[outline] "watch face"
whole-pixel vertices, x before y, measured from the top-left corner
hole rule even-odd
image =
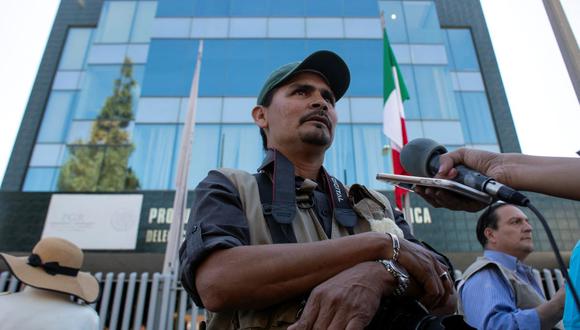
[[[390,264],[394,270],[400,274],[400,276],[407,278],[409,277],[409,275],[405,268],[403,267],[399,264],[397,262],[389,261]]]

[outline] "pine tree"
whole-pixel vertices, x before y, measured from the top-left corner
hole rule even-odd
[[[61,168],[58,184],[58,191],[124,191],[135,190],[139,188],[139,180],[128,165],[128,160],[135,147],[130,140],[127,128],[133,117],[132,107],[133,101],[133,90],[136,84],[133,78],[133,65],[129,59],[125,58],[121,71],[121,77],[115,80],[112,95],[107,98],[100,112],[92,126],[90,137],[88,142],[78,141],[68,147],[69,151],[69,159]]]

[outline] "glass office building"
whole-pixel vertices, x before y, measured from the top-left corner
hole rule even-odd
[[[388,34],[411,97],[404,103],[409,138],[426,137],[439,141],[450,149],[467,146],[494,151],[518,152],[519,146],[479,2],[471,1],[283,0],[181,0],[138,1],[89,1],[63,0],[53,29],[10,164],[2,188],[5,196],[42,199],[45,205],[32,236],[39,237],[51,195],[86,193],[138,194],[143,196],[135,251],[163,252],[163,244],[152,247],[146,243],[164,240],[148,230],[163,210],[164,217],[168,214],[175,185],[179,144],[187,107],[199,41],[203,38],[204,43],[194,141],[188,184],[191,189],[214,167],[232,167],[254,172],[263,158],[261,138],[250,114],[263,81],[272,70],[283,64],[301,59],[315,50],[328,49],[338,53],[348,64],[352,77],[349,91],[337,104],[339,123],[333,146],[327,153],[325,165],[329,172],[347,184],[361,183],[389,194],[392,187],[374,180],[377,172],[393,172],[388,140],[382,133],[383,94],[382,90],[383,48],[380,13],[384,13]],[[417,235],[447,252],[475,252],[481,249],[473,238],[473,215],[433,209],[418,199],[413,199],[417,207],[410,213]],[[578,228],[578,207],[571,203],[563,217],[569,225],[560,232]],[[572,246],[574,238],[562,236],[566,250]],[[161,229],[169,226],[165,222],[155,224]]]
[[[280,65],[303,58],[314,50],[329,49],[344,57],[352,72],[352,82],[346,97],[337,104],[339,123],[335,140],[324,165],[347,184],[358,182],[377,189],[390,189],[374,179],[375,173],[392,171],[390,155],[383,149],[389,142],[381,133],[382,109],[382,35],[378,11],[384,12],[391,41],[411,96],[405,104],[409,138],[430,137],[452,148],[465,145],[499,151],[494,125],[470,30],[465,28],[441,28],[434,1],[283,1],[210,0],[204,1],[104,1],[97,27],[71,27],[68,32],[22,189],[26,191],[55,191],[73,189],[59,184],[62,168],[78,148],[94,148],[104,155],[94,158],[98,162],[105,162],[110,149],[118,148],[118,144],[89,143],[93,126],[112,91],[125,59],[131,61],[135,85],[131,88],[133,117],[125,129],[134,148],[127,163],[139,181],[139,190],[169,190],[174,187],[177,155],[199,40],[205,40],[189,186],[193,189],[211,168],[230,167],[254,171],[263,155],[259,134],[250,115],[261,85],[269,73]],[[97,173],[93,191],[108,190],[95,184],[101,173]],[[95,165],[98,171],[107,171],[108,167]]]

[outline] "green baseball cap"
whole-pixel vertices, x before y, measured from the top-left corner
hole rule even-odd
[[[262,105],[265,97],[267,93],[275,88],[280,86],[296,73],[306,71],[315,72],[319,74],[325,79],[332,91],[337,102],[343,96],[348,88],[350,81],[350,72],[346,64],[343,59],[333,52],[326,50],[321,50],[313,53],[301,61],[285,64],[272,72],[265,82],[260,92],[257,100],[257,104]]]

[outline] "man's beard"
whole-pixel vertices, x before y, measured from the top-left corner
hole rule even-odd
[[[316,116],[324,118],[323,120],[326,120],[327,124],[321,123],[316,124],[318,130],[314,131],[310,131],[304,134],[300,134],[300,139],[305,143],[317,146],[325,146],[329,147],[332,142],[332,138],[330,133],[326,134],[322,131],[324,125],[329,131],[330,129],[331,122],[326,111],[324,110],[316,110],[306,114],[300,118],[300,124],[303,124],[311,119]]]
[[[300,139],[305,143],[317,146],[330,146],[332,140],[330,136],[321,131],[317,131],[315,132],[309,132],[305,134],[300,134]]]

